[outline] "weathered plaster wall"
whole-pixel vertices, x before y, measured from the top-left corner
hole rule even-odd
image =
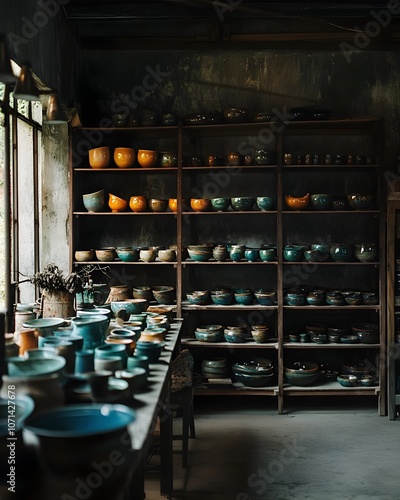
[[[372,115],[384,117],[386,124],[386,160],[388,168],[397,162],[399,130],[400,72],[400,52],[366,51],[351,55],[349,63],[341,51],[278,51],[228,50],[190,51],[97,52],[91,50],[82,54],[82,81],[81,94],[82,118],[89,124],[97,125],[102,117],[111,115],[111,102],[119,102],[118,95],[131,95],[131,104],[164,112],[171,110],[183,117],[190,112],[215,112],[231,106],[243,106],[255,111],[289,108],[293,106],[319,102],[332,109],[334,117],[354,117]],[[141,89],[146,82],[156,83],[153,88],[144,93]],[[157,73],[158,80],[145,78],[153,71]]]

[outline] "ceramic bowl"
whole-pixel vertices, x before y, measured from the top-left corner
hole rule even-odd
[[[219,198],[212,198],[211,201],[211,205],[212,209],[216,211],[223,212],[227,210],[230,206],[230,198],[225,198],[221,197]]]
[[[78,250],[74,252],[75,259],[76,261],[81,262],[93,261],[95,257],[95,253],[94,250]]]
[[[229,254],[226,246],[224,245],[218,245],[213,248],[213,254],[212,254],[214,259],[219,262],[224,262],[229,256]]]
[[[235,362],[232,366],[232,369],[236,371],[236,372],[240,372],[248,374],[265,374],[263,375],[274,373],[274,368],[273,364],[269,359],[265,358],[260,358],[256,357],[249,360]]]
[[[360,244],[355,244],[354,247],[354,254],[357,260],[361,262],[371,262],[375,260],[376,260],[377,254],[377,245],[374,243],[364,243]]]
[[[349,209],[348,208],[347,200],[343,198],[340,198],[333,201],[332,202],[332,208],[337,211],[341,211]]]
[[[105,147],[100,147],[89,150],[89,165],[93,168],[97,169],[104,168],[108,167],[110,160],[110,150],[108,146],[103,146]]]
[[[349,375],[343,374],[342,375],[338,375],[337,380],[342,386],[347,387],[352,387],[356,386],[358,381],[357,376],[353,375]]]
[[[371,208],[373,200],[373,196],[371,195],[366,195],[358,193],[354,193],[347,195],[347,202],[350,208],[354,210],[368,210]]]
[[[126,315],[141,313],[146,310],[148,305],[148,301],[144,299],[125,299],[127,300],[111,302],[111,309],[114,314],[116,314],[122,310],[124,310]]]
[[[312,208],[315,210],[320,211],[327,210],[331,207],[332,199],[331,201],[331,196],[328,194],[312,194],[310,198]]]
[[[256,204],[258,208],[262,211],[270,211],[275,209],[276,205],[276,199],[272,197],[267,196],[263,196],[261,197],[257,197],[256,200]]]
[[[108,205],[112,212],[115,213],[125,211],[128,206],[128,201],[115,195],[111,193],[109,193],[109,198]]]
[[[226,291],[219,290],[215,291],[211,291],[211,299],[214,304],[219,305],[230,305],[233,299],[233,292],[232,290]]]
[[[96,404],[84,405],[74,404],[42,412],[27,419],[24,428],[38,436],[53,439],[62,438],[57,446],[63,447],[69,439],[90,436],[105,436],[118,430],[123,429],[135,420],[135,411],[124,405],[112,405]],[[76,447],[76,441],[71,441],[73,442]]]
[[[153,212],[165,212],[168,206],[168,200],[164,199],[159,199],[149,198],[148,203],[149,209]]]
[[[132,167],[133,163],[134,164],[136,157],[135,149],[123,147],[118,147],[114,149],[114,154],[113,156],[115,164],[120,168],[127,168]]]
[[[116,257],[116,249],[113,247],[107,247],[109,248],[104,248],[95,250],[96,257],[99,261],[106,262],[113,261]]]
[[[136,299],[144,299],[150,302],[150,301],[154,299],[152,291],[150,287],[148,286],[135,286],[137,287],[133,287],[132,292],[133,290],[133,297]]]
[[[139,251],[139,257],[141,261],[146,262],[154,262],[156,259],[157,255],[157,251],[153,248],[141,248]]]
[[[231,198],[231,205],[234,211],[251,211],[253,207],[254,203],[254,198],[248,197],[233,197],[235,198]]]
[[[306,194],[305,196],[301,197],[294,197],[290,195],[285,195],[285,201],[287,206],[292,210],[305,210],[308,206],[310,202],[310,194]]]
[[[379,343],[379,325],[372,323],[358,323],[351,326],[352,333],[356,335],[361,343],[372,344]]]
[[[374,292],[363,292],[362,295],[362,299],[364,304],[367,305],[378,305],[379,303],[379,297],[378,293]]]
[[[144,196],[140,195],[136,195],[138,196],[131,196],[129,200],[129,206],[133,212],[142,212],[146,210],[147,206],[147,200]]]
[[[213,248],[209,246],[203,245],[190,245],[187,249],[190,258],[196,261],[208,261],[213,255]]]
[[[139,340],[136,345],[135,354],[140,356],[144,355],[149,358],[149,363],[153,363],[157,362],[165,345],[165,341],[141,341]]]
[[[158,257],[161,261],[166,262],[172,262],[176,261],[177,255],[176,256],[176,251],[171,249],[162,249],[158,251]]]
[[[299,386],[308,386],[313,384],[319,379],[320,375],[319,366],[315,363],[302,363],[301,365],[306,367],[304,368],[298,368],[289,367],[291,368],[284,367],[284,376],[287,382],[292,385]],[[293,365],[296,366],[296,364]]]
[[[177,212],[178,206],[178,200],[173,198],[169,198],[168,203],[168,205],[169,209],[173,212]],[[182,199],[182,210],[185,210],[186,200]]]
[[[359,342],[358,336],[356,335],[342,335],[340,341],[341,343],[346,344],[355,344]]]
[[[254,374],[250,374],[244,373],[237,371],[233,371],[233,375],[237,382],[241,382],[244,385],[248,387],[264,387],[270,385],[272,382],[274,377],[274,373],[268,374],[260,374],[262,375]]]
[[[159,155],[159,159],[161,167],[168,168],[177,167],[178,165],[178,158],[176,154],[172,152],[160,152]]]
[[[134,262],[138,261],[139,257],[139,249],[137,248],[117,248],[116,250],[117,256],[119,259],[125,262]]]
[[[158,303],[159,304],[171,304],[174,302],[175,298],[175,288],[170,286],[155,286],[153,287],[152,288],[152,292],[155,299]]]
[[[190,206],[194,211],[199,212],[203,212],[208,210],[210,206],[210,200],[206,199],[201,199],[193,198],[191,199],[190,200]]]
[[[347,292],[343,292],[343,294],[346,304],[352,306],[360,305],[363,303],[362,300],[362,296],[361,292],[357,291],[345,291]]]
[[[257,301],[260,305],[272,306],[272,305],[276,304],[277,300],[277,293],[274,291],[269,290],[260,288],[261,289],[255,289],[254,292],[254,296]]]
[[[137,155],[137,159],[140,166],[144,168],[151,168],[156,166],[157,165],[158,157],[158,152],[153,150],[149,150],[139,149]]]
[[[259,255],[262,261],[267,262],[271,262],[276,260],[276,258],[277,252],[275,247],[271,247],[269,248],[261,248],[259,251]]]
[[[148,356],[144,356],[144,355],[140,356],[135,354],[135,355],[128,358],[127,361],[127,369],[129,370],[133,369],[137,367],[144,368],[146,371],[148,376],[150,372],[149,365],[149,360]]]
[[[191,293],[187,293],[186,296],[189,302],[190,303],[194,305],[204,305],[208,303],[209,301],[210,293],[207,289],[206,291],[195,291]]]
[[[224,119],[226,123],[242,123],[246,120],[247,114],[247,109],[243,108],[231,107],[232,108],[228,108],[224,109],[223,113]]]
[[[254,156],[254,164],[257,165],[272,165],[277,162],[276,161],[276,153],[273,151],[267,150],[261,149],[263,150],[256,150]]]
[[[116,378],[124,380],[128,382],[131,394],[135,394],[135,393],[140,391],[146,386],[148,374],[145,368],[141,367],[135,367],[128,369],[122,370],[118,370],[114,373]]]
[[[351,261],[351,260],[353,256],[353,250],[351,245],[350,244],[338,243],[332,243],[330,247],[330,255],[334,261],[341,262],[346,262]]]
[[[251,290],[247,289],[236,289],[234,292],[234,298],[237,303],[243,305],[248,305],[252,304],[253,300],[253,293]]]
[[[302,306],[307,304],[306,297],[306,293],[287,293],[285,296],[285,301],[286,305],[291,306]]]
[[[259,249],[257,248],[246,248],[244,252],[244,258],[248,260],[250,262],[256,262],[259,258]]]
[[[290,262],[295,262],[303,260],[304,255],[304,251],[302,246],[298,245],[285,245],[283,252],[284,259]]]
[[[66,361],[65,357],[53,355],[52,357],[34,358],[36,357],[31,358],[15,357],[7,358],[6,363],[8,376],[21,378],[40,377],[60,373],[66,365]]]
[[[82,198],[84,206],[88,212],[98,212],[102,210],[104,206],[105,202],[105,190],[104,189],[91,193],[83,194]]]
[[[252,337],[255,342],[258,343],[264,343],[268,341],[269,335],[269,329],[265,330],[260,330],[262,331],[252,329],[251,332]]]
[[[308,294],[306,298],[308,304],[311,305],[316,306],[320,305],[324,302],[325,296],[326,295],[322,292],[313,291],[309,293]]]
[[[194,333],[196,339],[200,341],[207,342],[218,342],[223,341],[224,337],[224,334],[222,330],[212,331],[199,331],[197,328]]]
[[[29,319],[23,322],[23,328],[34,329],[38,331],[40,336],[47,337],[53,334],[54,330],[64,325],[66,321],[62,318],[39,318],[37,319]]]
[[[245,246],[243,245],[232,245],[229,251],[229,255],[232,260],[232,261],[237,262],[241,261],[244,257],[245,250]]]

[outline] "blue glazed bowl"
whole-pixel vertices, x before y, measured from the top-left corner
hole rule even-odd
[[[190,258],[196,261],[208,261],[213,255],[213,249],[211,246],[201,245],[190,245],[187,249]]]
[[[343,374],[345,375],[339,375],[337,378],[337,380],[342,386],[347,387],[353,387],[357,385],[358,380],[357,376],[353,375],[349,375]]]
[[[256,289],[254,292],[254,296],[257,301],[260,305],[272,306],[273,305],[277,302],[277,293],[274,291],[272,291],[264,289]]]
[[[235,290],[234,295],[235,300],[238,304],[245,305],[249,305],[252,303],[253,299],[253,294],[251,290],[247,289],[239,289]]]
[[[269,248],[261,248],[259,251],[259,255],[262,261],[267,262],[271,262],[276,260],[277,252],[276,248],[272,247],[267,247]]]
[[[211,205],[214,211],[226,211],[230,206],[230,198],[227,198],[221,197],[219,198],[215,198],[211,199]]]
[[[92,436],[108,434],[124,428],[135,420],[135,411],[124,405],[113,405],[91,404],[89,405],[71,405],[43,412],[27,419],[24,426],[28,430],[39,436],[54,438],[73,438],[85,436]]]
[[[244,256],[248,261],[253,262],[257,261],[259,257],[259,249],[257,248],[246,248],[244,252]]]
[[[241,331],[240,331],[225,329],[224,332],[224,338],[226,342],[231,343],[241,343],[245,342],[245,335],[246,334]]]
[[[110,356],[114,356],[119,357],[122,361],[122,365],[124,369],[126,367],[128,354],[125,344],[111,343],[113,344],[105,344],[100,346],[95,349],[95,358],[103,359]]]
[[[117,248],[117,255],[119,259],[125,262],[135,262],[139,260],[139,249],[137,248],[125,248],[121,249]]]
[[[311,202],[311,205],[313,209],[318,211],[321,210],[327,210],[331,207],[332,199],[331,201],[331,196],[328,194],[312,194],[310,198]]]
[[[98,212],[102,210],[104,206],[105,202],[105,193],[104,189],[93,193],[83,194],[83,203],[86,209],[90,212]]]
[[[270,211],[275,209],[276,205],[276,199],[272,197],[266,196],[262,196],[264,197],[257,197],[256,200],[256,204],[258,208],[262,211]]]
[[[236,381],[240,382],[244,385],[250,387],[264,387],[269,385],[273,382],[274,373],[257,375],[258,374],[249,374],[234,370],[233,375]]]
[[[149,360],[148,356],[142,355],[136,355],[128,357],[127,362],[127,370],[132,369],[137,367],[144,368],[146,371],[148,375],[150,371],[149,364]]]
[[[214,304],[219,305],[230,305],[233,299],[233,291],[211,291],[211,299]]]
[[[208,303],[210,294],[209,291],[194,291],[194,292],[186,294],[189,303],[196,305],[204,305]]]
[[[235,198],[231,198],[231,205],[234,211],[248,211],[252,210],[254,203],[254,198],[248,197],[233,197]]]
[[[127,316],[134,314],[141,313],[147,309],[148,303],[147,299],[125,299],[127,300],[111,302],[111,308],[112,312],[116,315],[123,310]]]
[[[337,243],[335,244],[331,244],[330,249],[330,255],[334,261],[341,262],[346,262],[351,261],[353,254],[352,247],[348,244]]]
[[[285,297],[285,301],[287,305],[292,306],[301,306],[306,305],[307,301],[306,300],[306,294],[304,293],[287,293]]]
[[[165,345],[165,341],[141,341],[139,340],[136,345],[135,354],[141,356],[143,355],[149,357],[149,363],[153,363],[157,362],[160,357],[162,350]]]
[[[324,301],[324,293],[322,292],[318,292],[314,291],[309,293],[306,298],[308,304],[311,305],[317,306],[322,304]]]
[[[94,349],[103,344],[106,337],[109,322],[109,318],[105,315],[97,315],[99,316],[87,317],[77,317],[72,320],[73,330],[73,334],[83,337],[83,349]]]
[[[38,319],[33,319],[27,320],[23,323],[23,327],[26,328],[38,330],[40,335],[42,338],[41,340],[39,336],[39,344],[41,343],[40,341],[45,337],[52,335],[55,329],[64,325],[65,322],[63,318],[40,318]],[[40,344],[39,347],[43,347]]]
[[[284,258],[288,261],[293,262],[301,261],[303,259],[304,255],[304,250],[302,246],[298,245],[287,245],[284,247],[283,254]]]
[[[232,245],[229,251],[229,255],[232,260],[232,261],[239,262],[243,257],[244,259],[245,246],[243,245]]]

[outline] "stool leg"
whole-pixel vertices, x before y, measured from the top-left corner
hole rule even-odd
[[[187,467],[188,451],[189,432],[190,420],[190,412],[189,408],[185,405],[182,412],[182,467],[185,468]]]
[[[190,418],[189,416],[190,435],[191,438],[195,438],[196,437],[195,432],[194,414],[193,405],[193,397],[191,400],[189,412]]]

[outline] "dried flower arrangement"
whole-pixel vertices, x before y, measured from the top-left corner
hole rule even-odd
[[[74,293],[82,291],[86,277],[83,275],[76,272],[72,272],[66,277],[61,269],[57,265],[50,263],[42,271],[38,272],[30,278],[30,282],[41,289],[51,293],[66,291],[70,293]]]

